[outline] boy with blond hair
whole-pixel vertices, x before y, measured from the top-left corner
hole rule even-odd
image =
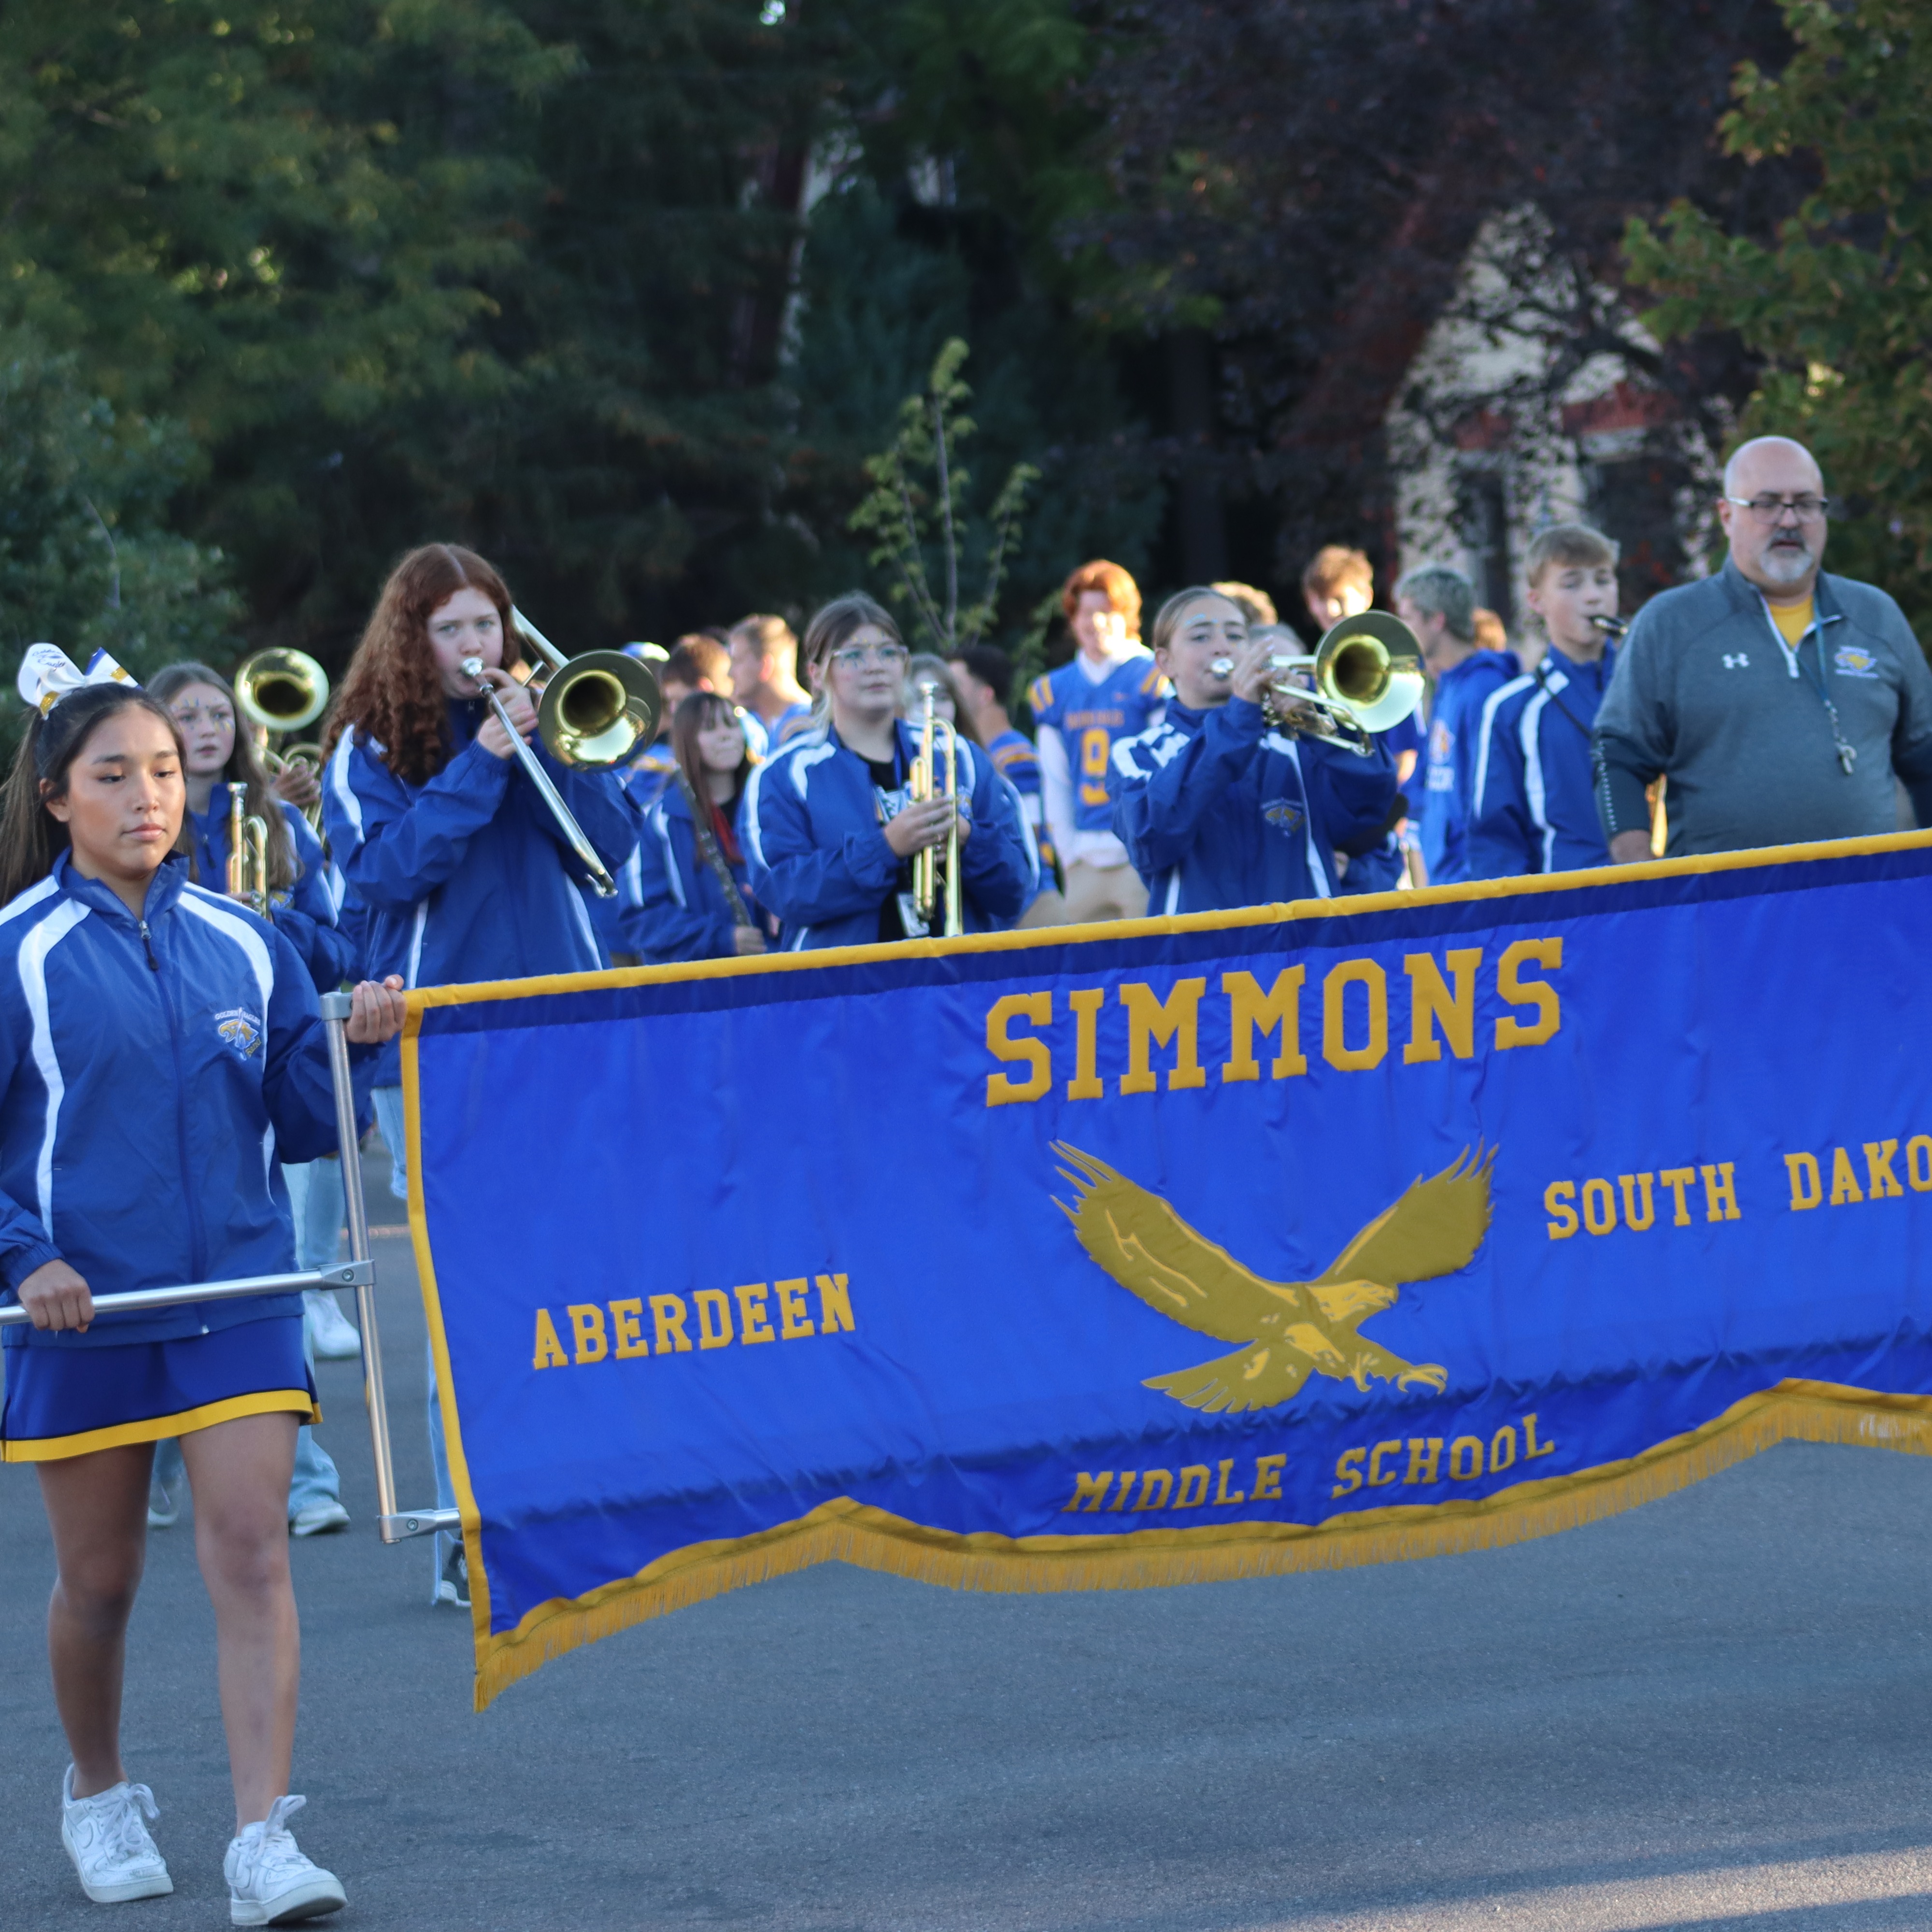
[[[1532,540],[1526,560],[1528,608],[1540,619],[1550,648],[1532,671],[1499,686],[1484,704],[1478,747],[1469,842],[1470,876],[1486,878],[1578,869],[1610,862],[1594,794],[1591,742],[1596,714],[1609,684],[1616,656],[1598,619],[1616,616],[1618,545],[1588,526],[1570,522],[1546,528]]]

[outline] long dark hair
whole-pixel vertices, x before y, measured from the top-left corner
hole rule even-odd
[[[708,777],[698,741],[700,733],[718,722],[728,722],[742,728],[732,701],[714,693],[700,692],[682,699],[673,715],[672,748],[679,766],[700,806],[711,802]],[[718,807],[728,824],[734,820],[755,760],[748,743],[746,757],[737,769],[732,796]]]
[[[226,784],[246,787],[246,812],[262,818],[266,825],[269,884],[275,890],[292,887],[302,870],[285,812],[275,796],[230,681],[204,664],[190,661],[167,666],[149,680],[146,689],[164,706],[170,706],[182,692],[196,684],[216,689],[226,700],[235,716],[233,749],[220,776]],[[203,880],[211,889],[220,890],[220,881]]]
[[[0,903],[7,903],[50,874],[58,854],[70,844],[68,828],[46,811],[41,788],[53,797],[65,796],[71,766],[97,726],[126,710],[142,709],[160,720],[173,739],[185,773],[185,753],[178,729],[164,706],[143,688],[118,683],[105,683],[70,692],[46,712],[33,718],[16,753],[0,805]]]
[[[478,554],[460,545],[436,544],[416,549],[398,562],[385,586],[331,709],[324,748],[331,752],[345,729],[358,728],[382,748],[379,754],[391,771],[409,783],[424,784],[446,766],[451,755],[447,724],[447,704],[428,634],[429,616],[458,591],[472,587],[488,598],[498,610],[503,632],[502,668],[510,670],[522,661],[519,634],[511,623],[512,598],[501,574]]]

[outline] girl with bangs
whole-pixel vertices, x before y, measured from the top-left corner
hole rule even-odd
[[[609,873],[617,874],[636,846],[640,818],[616,773],[569,767],[553,758],[536,735],[536,704],[509,673],[522,659],[509,591],[498,571],[472,550],[434,544],[404,556],[386,585],[332,706],[326,744],[325,818],[332,855],[364,920],[364,970],[400,975],[406,988],[598,970],[610,964],[578,889],[586,874],[546,804],[516,762],[512,740],[462,664],[476,658]],[[407,1197],[399,1048],[391,1044],[377,1069],[374,1100],[398,1199]],[[468,1584],[460,1545],[440,1533],[434,1600],[467,1606]],[[440,1506],[454,1507],[434,1389],[430,1433]]]
[[[739,808],[755,760],[750,753],[742,723],[731,700],[706,692],[682,698],[673,716],[672,744],[676,766],[671,778],[648,812],[634,866],[638,904],[623,910],[623,932],[643,964],[658,964],[760,953],[768,950],[772,926],[755,902],[736,829]]]
[[[149,1786],[128,1780],[119,1725],[128,1627],[142,1572],[150,1472],[158,1441],[179,1437],[194,1496],[196,1552],[212,1604],[236,1817],[224,1864],[235,1924],[270,1924],[332,1912],[345,1903],[342,1885],[299,1850],[287,1821],[304,1801],[290,1791],[300,1667],[285,1513],[298,1424],[316,1414],[298,1295],[267,1294],[142,1310],[102,1309],[97,1295],[290,1271],[294,1259],[290,1206],[263,1147],[301,1162],[330,1150],[337,1135],[327,1040],[308,967],[279,928],[191,878],[179,844],[185,806],[184,748],[174,720],[148,692],[118,681],[76,688],[80,674],[45,645],[66,673],[25,735],[0,814],[0,1289],[28,1318],[6,1328],[0,1460],[36,1468],[57,1564],[46,1628],[55,1700],[71,1754],[59,1810],[62,1843],[88,1898],[107,1904],[168,1894],[173,1881],[146,1825],[160,1814]],[[360,1087],[404,1016],[400,982],[357,986],[347,1030]]]

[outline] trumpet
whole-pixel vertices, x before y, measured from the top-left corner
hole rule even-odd
[[[265,768],[272,778],[292,770],[305,770],[319,784],[322,759],[320,746],[304,742],[277,751],[269,741],[314,724],[327,707],[331,688],[327,673],[314,657],[291,648],[274,647],[254,652],[238,668],[234,680],[237,706],[248,724]],[[304,812],[312,827],[320,830],[321,812],[319,803]]]
[[[953,814],[946,844],[943,892],[944,937],[957,937],[963,933],[963,903],[961,868],[961,829],[957,802],[958,740],[956,731],[949,720],[934,716],[935,683],[922,683],[922,706],[920,748],[913,762],[908,787],[909,799],[917,803],[935,796],[935,730],[944,732],[944,795],[953,802]],[[928,926],[942,899],[938,848],[927,845],[912,859],[915,911]]]
[[[1613,644],[1621,643],[1629,629],[1630,620],[1620,616],[1592,615],[1590,622],[1604,632],[1608,641]]]
[[[226,884],[230,896],[246,902],[262,918],[272,919],[267,840],[269,827],[263,817],[246,812],[246,785],[231,783],[230,788],[230,851],[227,861]]]
[[[1310,736],[1364,756],[1370,754],[1372,734],[1390,729],[1412,714],[1421,701],[1424,685],[1419,642],[1408,626],[1390,614],[1371,610],[1342,619],[1328,630],[1312,654],[1276,653],[1269,659],[1273,675],[1263,696],[1264,710],[1277,728]],[[1235,660],[1225,655],[1214,660],[1210,668],[1219,677],[1231,674]]]

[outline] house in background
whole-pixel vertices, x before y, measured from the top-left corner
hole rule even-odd
[[[1493,217],[1483,226],[1464,260],[1453,298],[1430,327],[1385,418],[1392,486],[1394,546],[1402,569],[1443,562],[1461,568],[1514,637],[1524,622],[1522,559],[1537,530],[1574,518],[1596,524],[1621,544],[1623,608],[1631,610],[1656,591],[1703,572],[1718,467],[1704,432],[1651,377],[1659,350],[1614,291],[1594,283],[1547,248],[1545,227],[1533,207]]]

